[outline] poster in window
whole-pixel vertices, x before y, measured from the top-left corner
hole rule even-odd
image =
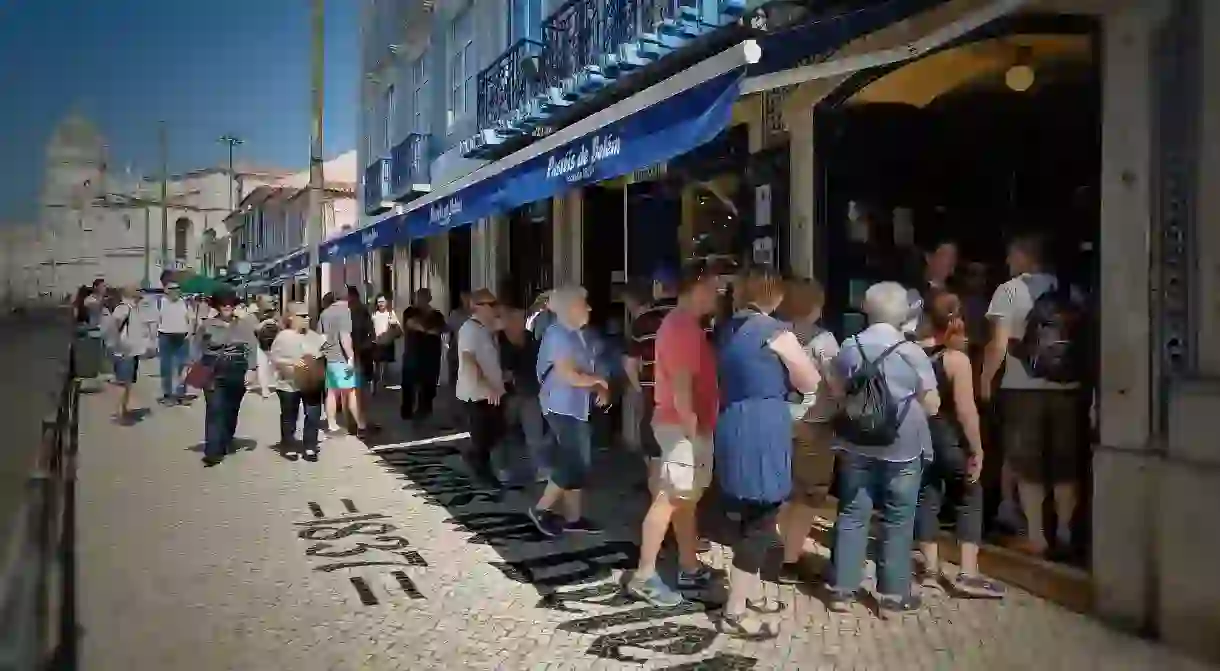
[[[763,184],[755,187],[755,225],[758,227],[769,227],[771,224],[772,203],[771,184]]]

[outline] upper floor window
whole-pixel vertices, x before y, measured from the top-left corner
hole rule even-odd
[[[364,111],[365,127],[364,134],[365,132],[365,159],[366,163],[371,163],[373,158],[377,155],[377,135],[375,109],[371,107]]]
[[[467,8],[454,19],[450,27],[448,46],[448,68],[449,86],[447,123],[451,124],[474,113],[475,104],[475,78],[473,17],[471,9]]]
[[[422,134],[428,132],[429,118],[426,107],[428,96],[429,72],[428,53],[426,50],[412,65],[412,97],[411,102],[412,120],[411,131]]]
[[[391,146],[394,134],[395,100],[395,87],[391,85],[386,88],[383,101],[385,114],[383,130],[383,145],[384,153],[388,153]]]
[[[509,22],[511,43],[523,39],[541,40],[541,32],[543,4],[543,0],[510,0]]]

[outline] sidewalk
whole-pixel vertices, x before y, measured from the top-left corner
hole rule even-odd
[[[951,600],[937,594],[922,613],[886,623],[862,608],[848,615],[830,615],[818,600],[793,589],[768,585],[792,606],[783,616],[784,633],[777,641],[746,645],[718,635],[700,606],[665,612],[616,596],[620,570],[632,564],[643,500],[627,488],[605,487],[593,493],[590,516],[609,527],[605,536],[549,541],[539,536],[523,513],[537,491],[508,491],[502,499],[470,487],[457,465],[458,432],[441,430],[433,441],[397,427],[395,398],[385,397],[377,414],[388,430],[372,450],[349,437],[327,441],[319,463],[287,462],[271,448],[278,438],[276,401],[247,396],[240,420],[241,451],[214,469],[200,466],[203,406],[155,409],[141,424],[124,429],[109,422],[114,400],[110,392],[83,398],[79,506],[82,654],[86,671],[408,669],[905,669],[1137,669],[1190,670],[1207,668],[1016,591],[1004,603]],[[602,453],[597,471],[623,482],[634,478],[631,456]],[[156,378],[141,380],[138,404],[149,403],[156,395]],[[726,552],[717,546],[708,558],[724,567]]]

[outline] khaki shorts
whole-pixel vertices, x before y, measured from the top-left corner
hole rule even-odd
[[[709,436],[702,436],[693,441],[687,438],[680,427],[654,423],[651,430],[660,449],[660,456],[650,460],[650,488],[653,494],[663,492],[675,499],[698,501],[711,482],[713,465],[713,439]]]
[[[792,489],[791,500],[797,503],[815,507],[820,506],[828,497],[834,475],[834,455],[832,449],[833,431],[828,424],[799,421],[794,423],[793,434],[792,461]]]

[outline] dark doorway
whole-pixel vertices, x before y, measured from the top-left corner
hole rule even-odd
[[[615,282],[624,280],[623,194],[621,190],[593,186],[584,188],[583,212],[582,249],[583,258],[582,283],[588,293],[589,304],[592,309],[591,324],[601,328],[612,315]]]
[[[471,275],[471,226],[463,226],[451,230],[448,235],[449,253],[448,285],[449,293],[449,308],[454,309],[460,307],[460,298],[462,293],[471,291],[470,279]]]
[[[499,287],[502,301],[517,307],[528,308],[540,292],[553,287],[553,233],[551,200],[542,200],[514,210],[509,215],[509,254],[507,274],[501,281]]]
[[[680,263],[681,252],[678,238],[682,215],[682,205],[680,192],[672,188],[667,188],[660,182],[645,182],[630,185],[628,194],[628,279],[637,280],[650,277],[655,270],[662,267],[675,267]]]

